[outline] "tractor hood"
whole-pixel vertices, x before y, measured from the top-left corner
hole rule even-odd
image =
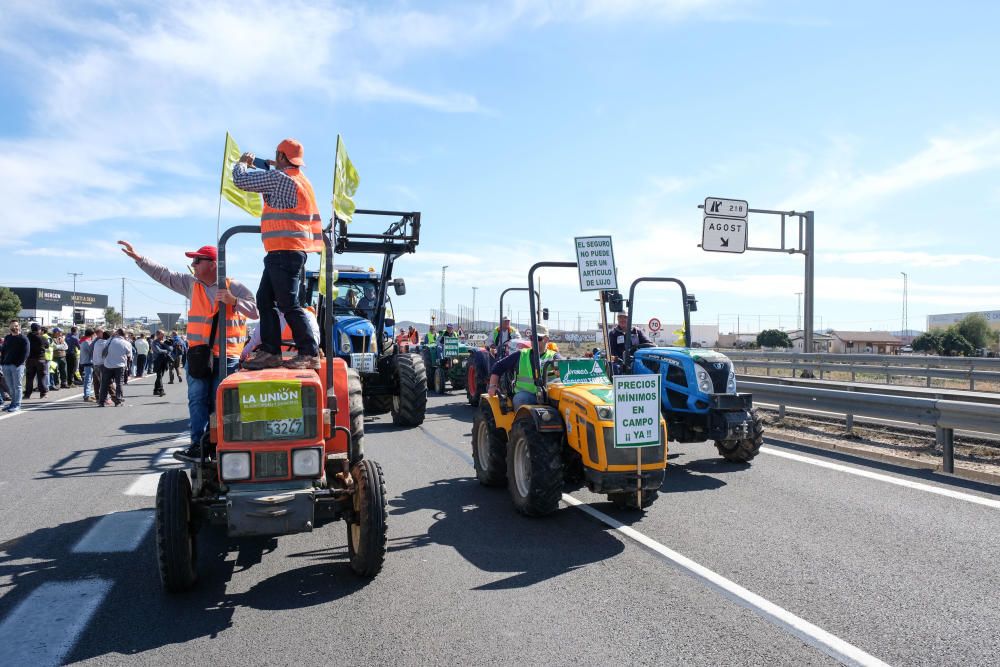
[[[553,382],[549,387],[550,396],[557,401],[566,396],[571,396],[584,403],[588,403],[594,406],[609,405],[614,403],[613,390],[612,385],[605,383],[583,383],[563,386]]]
[[[374,325],[369,321],[361,317],[355,316],[340,316],[336,318],[336,323],[334,329],[335,333],[343,333],[349,336],[373,336],[375,331]]]
[[[668,359],[680,356],[691,358],[694,362],[711,363],[718,363],[720,362],[729,363],[729,358],[725,355],[710,349],[676,347],[671,346],[663,347],[643,348],[635,351],[634,357],[638,359],[649,358],[663,358]]]

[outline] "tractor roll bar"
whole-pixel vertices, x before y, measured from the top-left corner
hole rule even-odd
[[[501,292],[500,299],[499,319],[498,324],[502,323],[503,315],[503,303],[505,295],[509,292],[516,291],[528,291],[528,288],[522,288],[513,287],[505,289]],[[536,298],[540,298],[537,291],[535,291]]]
[[[627,369],[631,364],[631,331],[633,319],[634,293],[637,285],[642,282],[671,282],[677,284],[681,290],[684,318],[684,328],[685,346],[690,348],[691,333],[690,328],[690,313],[686,288],[682,280],[666,277],[641,277],[634,280],[629,288],[628,315],[627,325],[623,355],[623,364]]]
[[[324,292],[326,305],[323,322],[327,363],[326,368],[327,408],[336,413],[338,409],[337,399],[333,389],[333,333],[334,317],[332,309],[333,269],[333,224],[323,230],[326,268],[325,277],[325,285],[321,286]],[[242,225],[228,228],[220,237],[218,242],[217,277],[217,289],[224,289],[226,282],[226,244],[235,234],[247,233],[260,234],[262,228],[258,225]],[[220,316],[217,328],[220,350],[226,349],[223,341],[227,338],[226,316],[226,304],[220,304]],[[227,365],[224,361],[219,364],[218,374],[220,383],[227,377]],[[348,454],[350,462],[355,460],[354,443],[352,438],[348,436]]]
[[[531,267],[528,274],[528,280],[529,302],[531,322],[531,343],[532,347],[531,364],[533,379],[536,387],[541,387],[544,383],[540,371],[539,361],[541,352],[538,347],[538,340],[535,332],[537,325],[536,298],[536,292],[534,288],[534,274],[537,269],[545,267],[558,268],[575,268],[579,265],[575,262],[538,262]]]

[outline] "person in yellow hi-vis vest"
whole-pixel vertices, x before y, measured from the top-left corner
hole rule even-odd
[[[295,369],[320,369],[319,339],[313,336],[305,311],[299,299],[299,286],[308,253],[322,253],[323,246],[321,218],[312,185],[301,169],[304,165],[302,144],[293,139],[285,139],[278,146],[270,169],[247,169],[254,166],[254,154],[245,152],[234,166],[232,173],[234,185],[245,191],[262,193],[264,202],[261,218],[261,236],[266,253],[263,272],[256,296],[260,309],[261,346],[244,365],[251,370],[283,366]],[[281,355],[281,328],[277,312],[281,312],[291,329],[298,353],[294,358],[283,362]]]
[[[528,347],[514,352],[496,362],[491,369],[488,387],[488,393],[491,397],[496,395],[500,376],[506,373],[516,371],[516,377],[514,386],[515,394],[513,398],[513,405],[515,410],[523,405],[535,404],[537,387],[534,383],[531,366],[531,360],[532,348]],[[541,352],[539,365],[550,359],[560,358],[557,352],[549,348],[549,336],[547,327],[540,325],[536,327],[535,334],[538,340],[538,348]]]

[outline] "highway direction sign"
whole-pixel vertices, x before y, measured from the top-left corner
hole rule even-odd
[[[704,202],[704,213],[706,217],[721,217],[728,218],[747,219],[749,209],[747,201],[743,200],[726,199],[711,197],[707,197]]]
[[[707,251],[734,253],[744,253],[747,246],[747,222],[743,220],[737,220],[729,218],[720,218],[704,216],[703,229],[702,248]]]

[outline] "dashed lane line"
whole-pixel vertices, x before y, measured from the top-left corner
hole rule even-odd
[[[763,447],[759,450],[762,453],[816,466],[908,488],[997,509],[1000,509],[1000,500],[993,499],[911,480],[866,470],[769,447]]]
[[[141,475],[124,492],[125,495],[136,496],[155,497],[158,483],[161,473],[155,472]]]
[[[836,659],[845,665],[872,667],[887,667],[886,663],[828,632],[705,567],[596,509],[584,502],[568,494],[562,494],[562,501],[607,525],[620,534],[636,542],[676,568],[692,576],[728,599],[748,609],[809,645]],[[474,464],[472,458],[458,447],[451,445],[421,427],[421,432],[437,445],[456,455],[470,465]]]
[[[41,585],[19,604],[0,624],[0,659],[4,664],[43,667],[58,665],[73,648],[92,617],[110,590],[112,582],[106,579],[95,578],[75,581],[47,582]]]
[[[113,513],[104,516],[88,531],[72,549],[72,553],[109,553],[134,551],[140,544],[153,524],[153,511],[148,509]]]

